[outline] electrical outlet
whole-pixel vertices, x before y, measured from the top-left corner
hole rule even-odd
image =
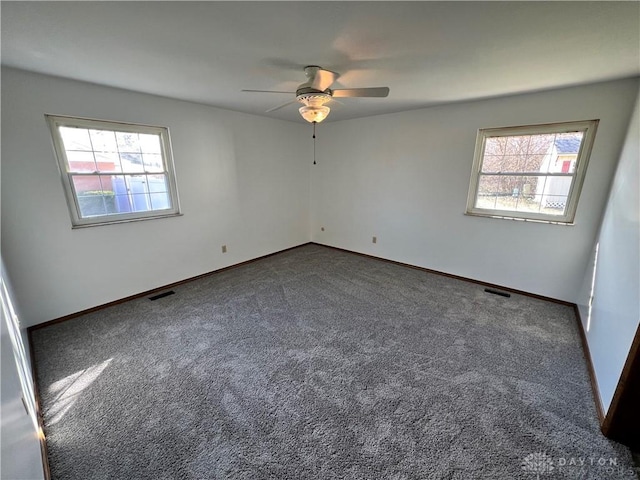
[[[227,251],[227,247],[226,245],[222,245],[222,253],[226,253]]]
[[[377,242],[377,238],[378,237],[374,236],[372,238],[372,243],[376,244]]]

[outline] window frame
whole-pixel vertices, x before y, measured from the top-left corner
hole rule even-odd
[[[167,127],[156,126],[69,116],[45,114],[45,118],[50,130],[57,163],[71,219],[72,228],[79,228],[171,217],[181,215],[178,193],[169,132]],[[160,172],[148,172],[144,169],[138,174],[161,174],[166,176],[167,187],[171,205],[169,209],[141,211],[101,215],[92,217],[82,217],[77,193],[71,177],[79,172],[70,171],[66,150],[59,127],[81,128],[119,132],[158,135],[160,139],[161,156],[164,170]],[[93,174],[97,176],[101,173],[96,170]],[[131,175],[131,173],[122,172],[121,175]]]
[[[475,216],[568,225],[574,224],[577,207],[592,149],[599,119],[588,120],[492,128],[479,129],[477,135],[469,189],[465,214]],[[545,177],[571,177],[572,181],[567,197],[567,203],[564,215],[556,215],[541,213],[510,210],[479,208],[475,206],[477,200],[479,181],[482,175],[482,166],[484,158],[486,141],[490,138],[526,135],[571,133],[578,131],[585,132],[576,159],[575,171],[571,173],[545,173]],[[530,174],[534,172],[513,172],[513,176]]]

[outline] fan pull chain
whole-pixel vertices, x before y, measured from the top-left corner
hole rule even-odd
[[[317,121],[316,123],[314,120],[313,125],[313,164],[316,165],[316,137],[315,130]]]

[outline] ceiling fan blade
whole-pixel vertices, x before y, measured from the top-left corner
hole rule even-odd
[[[280,109],[294,103],[296,103],[296,100],[292,100],[285,103],[272,108],[266,111],[265,112],[265,113],[269,113]]]
[[[339,76],[339,74],[335,72],[327,70],[322,69],[318,69],[311,85],[311,88],[321,91],[324,91],[332,85]]]
[[[357,88],[341,89],[333,90],[332,96],[335,97],[387,97],[389,93],[389,87],[372,87],[370,88]]]
[[[261,90],[255,90],[243,89],[242,92],[247,92],[266,93],[276,93],[291,94],[295,94],[295,91],[281,91]]]

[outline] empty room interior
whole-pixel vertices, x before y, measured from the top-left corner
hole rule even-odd
[[[1,2],[1,82],[2,436],[1,479],[638,479],[640,437],[640,2],[37,2]]]

